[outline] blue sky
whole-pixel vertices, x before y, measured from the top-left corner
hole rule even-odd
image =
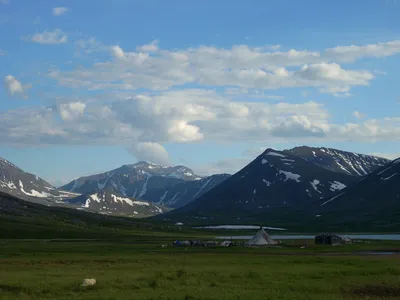
[[[238,171],[265,147],[282,149],[300,145],[325,146],[364,153],[372,153],[392,158],[400,155],[400,93],[398,89],[398,72],[400,64],[400,1],[393,0],[347,1],[286,0],[274,1],[195,1],[173,0],[56,1],[0,0],[0,77],[3,82],[0,92],[0,155],[27,171],[34,173],[55,184],[64,183],[79,176],[104,171],[143,159],[164,164],[185,164],[201,174]]]

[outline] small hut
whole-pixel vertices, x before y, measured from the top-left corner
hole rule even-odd
[[[324,245],[337,245],[344,244],[345,242],[343,238],[337,235],[333,234],[324,234],[326,233],[315,236],[315,244]]]

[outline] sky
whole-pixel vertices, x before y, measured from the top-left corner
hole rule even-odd
[[[400,52],[400,0],[341,0],[331,1],[309,0],[204,0],[200,1],[176,0],[0,0],[0,156],[56,185],[64,184],[78,177],[106,171],[142,160],[168,165],[186,165],[201,175],[224,172],[233,173],[241,169],[266,148],[285,149],[300,145],[321,146],[393,158],[400,156],[400,95],[399,86]]]

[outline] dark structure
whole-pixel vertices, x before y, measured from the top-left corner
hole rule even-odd
[[[315,237],[315,244],[335,245],[342,244],[344,243],[344,241],[340,236],[332,234],[321,234],[316,236]]]

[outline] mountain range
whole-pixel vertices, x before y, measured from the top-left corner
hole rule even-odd
[[[105,190],[116,195],[140,199],[175,208],[183,206],[192,201],[197,197],[208,191],[220,183],[230,175],[224,174],[218,174],[208,177],[202,177],[195,174],[190,168],[183,166],[163,166],[142,161],[131,165],[124,165],[112,171],[85,177],[81,177],[59,188],[66,191],[84,194],[91,194]]]
[[[390,160],[373,156],[354,153],[328,148],[313,148],[304,146],[282,151],[267,149],[259,156],[241,170],[210,191],[204,194],[195,201],[181,208],[160,216],[158,218],[177,220],[189,222],[200,222],[216,223],[225,222],[234,223],[264,222],[275,225],[286,226],[292,222],[314,222],[320,207],[323,203],[346,191],[371,174],[390,164]],[[346,200],[351,203],[351,198]],[[364,208],[358,207],[360,211]]]
[[[32,174],[27,173],[4,159],[0,159],[0,191],[13,195],[25,200],[36,202],[50,206],[63,206],[102,214],[141,217],[154,216],[158,219],[191,223],[219,223],[223,222],[238,223],[264,222],[272,225],[289,226],[306,222],[310,224],[322,224],[321,218],[333,226],[353,223],[360,219],[376,220],[380,213],[393,224],[400,218],[395,212],[399,207],[400,160],[391,161],[383,158],[355,153],[325,147],[321,148],[302,146],[286,150],[267,149],[246,166],[233,175],[225,174],[217,174],[205,177],[197,175],[189,168],[184,166],[162,166],[142,161],[131,165],[126,165],[104,173],[79,178],[57,189],[46,181]],[[381,222],[377,225],[381,228],[385,224]]]

